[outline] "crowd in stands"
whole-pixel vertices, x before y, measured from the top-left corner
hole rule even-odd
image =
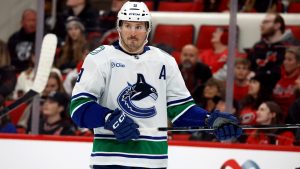
[[[252,0],[239,1],[239,12],[268,12],[261,24],[261,38],[243,55],[236,50],[236,56],[234,66],[234,97],[232,113],[238,117],[242,125],[300,124],[300,40],[295,38],[290,30],[286,30],[284,19],[277,12],[287,12],[289,8],[283,1],[277,0],[264,1]],[[71,93],[81,66],[86,55],[98,46],[110,44],[118,40],[118,34],[115,28],[117,13],[126,0],[112,0],[112,8],[108,11],[97,11],[89,0],[66,0],[65,5],[57,15],[56,22],[52,29],[48,27],[45,32],[54,32],[59,38],[55,61],[45,89],[41,97],[40,123],[39,133],[54,135],[92,135],[92,130],[79,128],[74,125],[68,115],[69,101]],[[209,111],[218,110],[225,111],[225,96],[226,88],[225,83],[227,76],[228,42],[228,27],[216,27],[211,38],[205,42],[211,44],[210,48],[200,50],[195,44],[185,44],[177,55],[173,53],[174,49],[166,43],[160,44],[151,44],[163,49],[175,57],[187,87],[197,104]],[[0,105],[2,110],[10,102],[23,96],[32,86],[34,77],[35,57],[34,49],[37,12],[31,9],[23,11],[20,30],[11,35],[7,43],[0,41]],[[231,141],[252,144],[300,145],[300,130],[284,130],[246,130],[243,137],[238,140]],[[31,133],[32,102],[28,102],[22,111],[18,113],[18,121],[13,123],[10,114],[0,119],[0,132],[7,133]],[[192,3],[202,6],[198,12],[221,12],[228,11],[228,0],[195,0],[193,1],[181,1],[177,3]],[[210,134],[201,132],[187,133],[190,140],[215,140]],[[160,5],[166,1],[158,1],[146,1],[147,5],[154,11],[160,11]]]

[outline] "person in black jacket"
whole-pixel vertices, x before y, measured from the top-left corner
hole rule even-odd
[[[205,82],[212,77],[212,73],[210,69],[207,65],[202,63],[198,61],[198,51],[197,47],[191,44],[187,44],[182,48],[181,55],[181,63],[179,66],[182,75],[186,85],[192,96],[197,103],[199,101],[203,91]]]
[[[88,34],[91,32],[99,31],[99,12],[95,9],[94,9],[89,1],[90,0],[66,0],[66,4],[68,8],[60,14],[58,15],[56,24],[53,31],[59,38],[60,40],[64,40],[67,33],[66,30],[66,24],[65,26],[68,17],[71,16],[75,16],[78,18],[85,28],[86,33]]]
[[[12,65],[16,67],[16,72],[19,73],[24,70],[25,70],[29,67],[32,51],[34,51],[34,47],[36,28],[36,11],[35,11],[31,9],[28,9],[23,12],[21,23],[22,26],[20,30],[11,35],[8,41],[8,46]]]
[[[39,132],[40,134],[55,135],[75,135],[75,128],[72,124],[67,118],[67,115],[69,98],[65,93],[59,92],[53,92],[48,95],[48,96],[43,104],[42,109],[42,119],[40,122],[40,127]]]
[[[264,72],[272,74],[272,79],[271,83],[275,86],[276,82],[280,79],[280,67],[283,63],[286,47],[296,45],[300,45],[300,42],[295,38],[290,30],[286,30],[284,21],[283,17],[278,14],[273,13],[269,13],[263,20],[261,26],[261,35],[262,37],[260,41],[255,44],[248,54],[248,57],[251,61],[251,69],[256,72]]]

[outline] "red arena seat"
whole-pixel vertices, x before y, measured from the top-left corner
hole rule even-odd
[[[212,48],[212,44],[210,42],[212,37],[212,33],[216,30],[217,27],[227,27],[229,26],[213,25],[204,25],[200,26],[200,27],[197,39],[196,46],[200,49],[198,50],[208,49]]]
[[[300,2],[291,2],[289,5],[288,9],[288,13],[300,13]]]
[[[203,8],[202,3],[188,2],[167,2],[163,1],[159,3],[158,11],[162,11],[179,12],[198,12],[202,11]]]
[[[184,45],[193,43],[194,31],[194,26],[192,25],[159,25],[161,24],[157,25],[155,30],[154,35],[152,42],[152,44],[163,44],[168,45],[178,51],[182,50],[181,49]]]
[[[147,1],[143,2],[145,3],[149,10],[149,11],[153,11],[154,9],[154,5],[153,1]]]
[[[295,38],[298,38],[296,39],[300,40],[300,25],[288,25],[287,24],[286,29],[291,29],[292,32]]]

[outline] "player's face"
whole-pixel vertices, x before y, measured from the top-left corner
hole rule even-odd
[[[121,42],[124,48],[126,48],[126,50],[133,53],[140,52],[139,50],[142,50],[144,43],[147,37],[147,33],[146,22],[135,22],[123,21],[123,23],[121,27],[120,28]]]
[[[299,68],[299,63],[297,63],[295,54],[291,53],[292,52],[288,52],[285,54],[285,58],[283,63],[285,71],[288,73],[291,73],[298,68]]]
[[[43,116],[44,114],[47,117],[54,116],[59,114],[61,114],[59,113],[63,111],[63,107],[61,106],[56,102],[50,99],[47,99],[44,103],[42,107]]]
[[[268,104],[262,103],[259,107],[256,113],[257,113],[257,117],[256,121],[258,124],[267,125],[271,124],[272,118],[276,117],[275,116],[275,113],[270,112],[270,110],[268,106],[266,105]]]
[[[260,83],[258,81],[254,80],[250,80],[248,92],[248,94],[255,96],[257,96],[258,93],[260,89]]]
[[[271,13],[269,16],[268,14],[262,22],[260,26],[261,28],[261,34],[263,37],[272,36],[275,32],[275,25],[274,21],[275,19],[275,15],[271,15]]]
[[[77,40],[79,37],[81,33],[81,32],[80,28],[74,25],[73,25],[69,27],[67,31],[68,34],[73,41]]]
[[[234,68],[235,75],[235,79],[238,80],[245,80],[247,77],[249,73],[249,70],[247,66],[242,64],[238,64],[236,65],[235,66],[235,70]]]

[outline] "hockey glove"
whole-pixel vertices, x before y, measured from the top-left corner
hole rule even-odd
[[[234,138],[238,138],[242,133],[242,128],[239,127],[237,118],[232,115],[228,113],[224,113],[219,111],[220,110],[216,110],[211,113],[211,114],[207,119],[207,126],[210,127],[214,128],[214,134],[218,140],[223,141],[221,140],[226,140]]]
[[[107,115],[106,120],[104,127],[104,128],[113,132],[116,138],[119,142],[126,142],[133,139],[137,139],[139,137],[140,133],[138,129],[138,125],[129,117],[123,112],[121,110],[117,109],[115,109],[114,112],[111,113]]]

